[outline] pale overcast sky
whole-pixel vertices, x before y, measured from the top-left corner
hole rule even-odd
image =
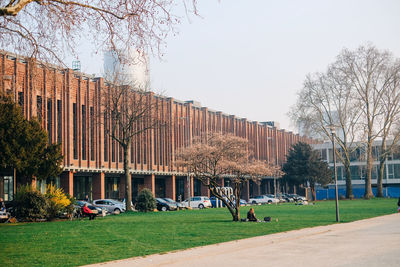
[[[164,50],[163,62],[152,57],[150,68],[151,83],[154,90],[180,100],[194,100],[209,108],[252,120],[263,121],[279,121],[282,128],[296,131],[290,124],[287,113],[296,100],[296,92],[300,90],[306,74],[318,71],[324,71],[344,47],[353,49],[369,41],[379,48],[392,51],[396,57],[400,57],[400,0],[225,0],[199,0],[199,11],[202,17],[190,16],[190,22],[185,18],[179,28],[179,35],[170,37],[166,40],[167,46]],[[102,55],[87,55],[80,57],[83,73],[102,73]]]

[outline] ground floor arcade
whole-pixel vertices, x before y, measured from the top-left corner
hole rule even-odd
[[[67,193],[73,196],[77,199],[84,199],[86,195],[92,200],[101,198],[120,199],[124,199],[126,185],[124,177],[122,173],[65,171],[58,177],[45,181],[40,181],[34,182],[37,188],[44,191],[46,184],[52,183],[61,188]],[[135,200],[141,190],[145,188],[150,189],[155,197],[167,197],[178,201],[186,199],[190,196],[206,196],[210,197],[210,193],[207,187],[202,184],[198,179],[184,175],[176,175],[172,174],[166,175],[150,173],[148,174],[131,174],[132,195],[132,199]],[[279,191],[279,182],[278,178],[275,182],[273,178],[266,178],[257,182],[249,181],[244,184],[242,191],[242,198],[246,200],[257,195],[274,193],[274,183],[277,186],[277,191]],[[21,182],[10,175],[0,176],[0,196],[7,201],[11,201],[15,193],[16,189]],[[232,185],[229,178],[219,180],[221,187],[228,187]]]

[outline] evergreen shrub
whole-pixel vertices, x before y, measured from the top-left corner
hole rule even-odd
[[[146,212],[153,211],[156,207],[156,201],[152,193],[149,189],[144,189],[142,190],[141,190],[137,198],[136,209],[142,212]]]
[[[37,221],[41,220],[46,219],[47,215],[48,203],[44,195],[39,191],[34,189],[29,185],[25,185],[18,188],[14,202],[14,211],[15,215],[19,221]]]

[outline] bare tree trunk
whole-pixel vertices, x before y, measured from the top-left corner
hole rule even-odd
[[[353,199],[354,197],[352,189],[351,171],[350,168],[350,162],[345,161],[347,162],[344,164],[346,175],[346,198],[349,199]]]
[[[233,217],[233,221],[239,221],[240,219],[240,201],[241,189],[241,185],[236,185],[235,188],[235,216]]]
[[[384,170],[385,172],[385,158],[380,160],[379,167],[379,171],[377,185],[377,197],[383,197],[383,178],[385,175]]]
[[[365,191],[364,198],[369,199],[372,197],[373,197],[371,183],[372,165],[373,167],[372,156],[372,140],[369,139],[367,145],[367,170],[366,168],[367,174],[365,180]]]
[[[124,161],[123,165],[125,181],[126,186],[125,191],[125,197],[126,211],[131,211],[132,209],[131,200],[132,202],[132,196],[131,191],[132,193],[131,184],[131,176],[129,172],[129,161],[128,155],[129,157],[129,151],[130,143],[129,143],[125,145],[122,145],[124,157]]]
[[[312,192],[313,201],[316,201],[316,195],[315,186],[313,183],[310,187]]]
[[[387,157],[386,150],[386,138],[383,138],[381,145],[381,154],[379,158],[379,169],[377,185],[377,197],[383,197],[383,184],[384,170],[386,158]]]

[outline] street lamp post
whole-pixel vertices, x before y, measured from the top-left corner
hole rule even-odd
[[[278,159],[276,145],[276,135],[275,138],[271,137],[267,137],[267,140],[272,140],[274,141],[273,150],[273,154],[276,167],[278,164]],[[274,192],[274,197],[276,198],[277,191],[276,188],[276,174],[275,172],[273,176]],[[269,159],[268,157],[268,164],[270,160]],[[274,203],[277,204],[277,202]]]
[[[339,211],[338,193],[337,178],[336,158],[335,137],[335,126],[331,125],[330,124],[329,128],[331,132],[332,141],[333,149],[334,170],[335,186],[335,195],[336,213],[336,222],[340,222]]]

